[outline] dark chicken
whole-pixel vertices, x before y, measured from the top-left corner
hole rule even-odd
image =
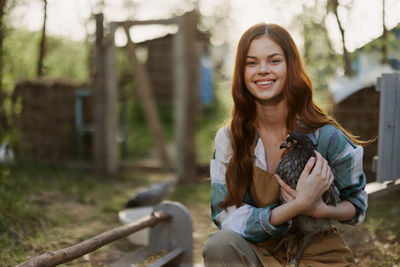
[[[315,156],[314,149],[315,147],[311,139],[306,134],[293,133],[281,144],[280,148],[287,148],[288,152],[281,160],[277,166],[276,172],[286,184],[288,184],[292,189],[296,189],[297,182],[306,164],[310,157]],[[293,220],[293,225],[297,227],[302,234],[302,246],[297,251],[294,259],[296,267],[298,266],[301,257],[303,253],[309,245],[314,236],[320,232],[329,230],[331,226],[330,220],[326,219],[320,219],[304,215],[297,215]],[[325,203],[329,205],[335,205],[340,202],[339,193],[332,183],[328,190],[323,194],[322,198]],[[290,241],[287,249],[291,249],[292,245]],[[290,238],[284,236],[283,240],[287,239],[292,240]],[[280,196],[280,200],[284,202],[282,196]],[[290,258],[287,262],[291,263]]]

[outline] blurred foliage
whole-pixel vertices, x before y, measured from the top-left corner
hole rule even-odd
[[[304,42],[302,52],[306,68],[313,82],[313,85],[315,89],[320,91],[328,89],[328,82],[336,72],[337,68],[341,66],[342,58],[335,53],[328,35],[327,29],[325,25],[325,21],[327,13],[325,5],[319,1],[315,1],[315,5],[312,6],[308,5],[303,5],[303,12],[293,19],[292,26],[299,28],[300,32],[302,33]]]
[[[7,91],[12,92],[15,81],[22,79],[34,79],[37,61],[37,48],[40,36],[40,32],[34,32],[18,29],[8,29],[4,44],[4,75]],[[47,36],[46,45],[46,53],[44,63],[45,67],[44,74],[44,78],[54,79],[59,78],[68,79],[75,82],[87,81],[88,76],[87,50],[83,42],[77,42],[50,36]]]
[[[9,28],[6,32],[3,47],[3,83],[1,89],[5,96],[3,104],[7,119],[13,125],[12,119],[19,114],[20,107],[12,105],[12,95],[16,84],[19,80],[36,78],[36,69],[38,52],[38,45],[40,36],[40,32],[33,32],[21,29],[13,29]],[[66,79],[75,82],[83,82],[89,79],[88,49],[84,42],[77,42],[50,36],[47,36],[46,45],[46,54],[44,60],[44,79]],[[15,129],[12,128],[7,131],[3,131],[0,136],[0,142],[5,139],[11,143],[15,142]]]

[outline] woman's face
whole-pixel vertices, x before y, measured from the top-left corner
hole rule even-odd
[[[287,66],[282,48],[265,35],[255,38],[250,44],[245,63],[244,76],[246,86],[250,93],[257,99],[263,102],[278,99],[280,99],[282,95],[284,85],[286,80]]]

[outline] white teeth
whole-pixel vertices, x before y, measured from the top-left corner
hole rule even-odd
[[[273,83],[273,81],[271,80],[269,81],[261,81],[255,83],[258,85],[268,85]]]

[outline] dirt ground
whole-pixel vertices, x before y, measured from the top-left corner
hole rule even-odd
[[[400,229],[398,225],[392,225],[398,223],[398,220],[393,222],[389,219],[399,214],[400,208],[397,203],[400,199],[399,194],[392,194],[389,202],[380,203],[387,208],[387,214],[383,221],[376,224],[370,222],[355,226],[337,223],[335,225],[354,253],[357,266],[400,266],[399,258],[400,244],[400,237],[397,233],[387,229]],[[115,219],[110,217],[108,221],[94,220],[83,215],[91,213],[92,206],[82,204],[72,201],[60,201],[52,203],[62,203],[62,207],[50,205],[55,209],[62,209],[66,211],[66,216],[80,216],[80,223],[71,225],[68,229],[61,232],[56,229],[50,233],[45,234],[54,236],[54,240],[49,241],[49,249],[52,243],[59,243],[61,239],[66,243],[61,247],[66,247],[77,242],[93,236],[93,233],[99,233],[121,225]],[[192,217],[193,223],[193,248],[194,266],[198,267],[203,266],[202,251],[205,243],[209,234],[217,230],[210,217],[210,209],[203,204],[199,205],[195,204],[187,206]],[[125,238],[98,249],[94,252],[64,265],[71,266],[107,266],[111,263],[116,261],[134,250],[139,248],[131,243]],[[50,200],[52,196],[47,196]],[[372,230],[371,227],[377,227]],[[380,209],[381,206],[376,206]]]
[[[382,264],[383,254],[381,250],[385,248],[388,249],[388,245],[380,244],[379,241],[371,237],[364,225],[356,226],[352,226],[340,224],[335,224],[350,247],[354,253],[357,266],[398,266],[395,264]],[[198,267],[203,266],[202,251],[204,244],[207,239],[208,235],[215,231],[216,228],[211,221],[209,210],[190,210],[193,220],[193,224],[194,230],[193,234],[194,242],[193,246],[194,266]],[[128,248],[135,249],[127,240],[117,241],[118,244],[109,246],[109,248],[104,248],[80,260],[72,265],[90,264],[90,266],[105,266],[110,263],[115,261],[127,254],[129,250]]]

